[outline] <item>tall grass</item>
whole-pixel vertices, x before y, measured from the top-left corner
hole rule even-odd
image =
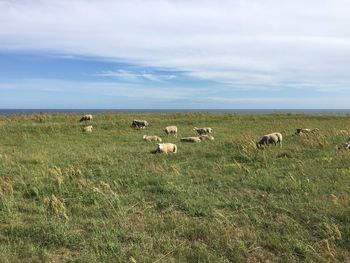
[[[78,115],[67,114],[0,117],[0,262],[304,262],[345,262],[350,260],[350,152],[341,148],[347,138],[338,131],[342,129],[350,130],[350,117],[337,117],[279,114],[258,116],[248,115],[188,113],[180,114],[106,114],[95,115],[92,134],[82,133]],[[178,154],[168,155],[151,154],[157,145],[142,141],[143,134],[160,135],[164,141],[178,144]],[[194,144],[180,143],[179,137],[194,135],[193,126],[209,126],[213,128],[215,140]],[[284,136],[283,149],[271,146],[261,150],[256,149],[255,142],[260,136],[275,131],[281,132]],[[292,135],[297,127],[320,128],[318,135],[299,136]],[[129,127],[134,118],[148,120],[151,126],[145,130],[134,130]],[[163,128],[168,125],[178,125],[179,133],[178,138],[164,136]]]

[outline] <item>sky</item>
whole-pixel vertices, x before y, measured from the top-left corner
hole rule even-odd
[[[271,0],[223,0],[217,1],[201,0],[54,0],[0,0],[0,108],[91,109],[313,109],[321,108],[348,109],[350,93],[350,0],[295,0],[291,1]]]

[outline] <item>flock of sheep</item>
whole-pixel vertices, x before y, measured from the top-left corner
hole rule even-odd
[[[183,142],[195,143],[199,143],[206,140],[214,140],[214,137],[212,135],[212,128],[207,127],[201,128],[194,127],[194,131],[198,132],[198,136],[184,137],[180,139]],[[177,153],[177,145],[170,143],[158,143],[156,148],[155,153],[166,153],[164,154],[173,153]],[[140,129],[144,129],[149,126],[148,122],[144,120],[133,120],[131,127]],[[178,131],[177,126],[167,126],[164,130],[165,134],[168,136],[172,135],[176,137]],[[158,142],[162,142],[162,140],[159,136],[153,135],[144,135],[143,140],[151,142],[152,141]]]
[[[200,128],[194,127],[193,131],[197,132],[198,136],[183,137],[179,140],[183,142],[194,143],[199,143],[202,141],[210,140],[214,140],[214,137],[212,135],[213,131],[211,127],[206,127]],[[261,138],[256,144],[257,148],[268,145],[279,145],[282,149],[282,142],[283,138],[281,133],[275,132],[262,136]],[[170,143],[158,143],[156,148],[155,153],[177,153],[177,145]],[[149,123],[145,120],[133,120],[131,126],[132,127],[138,129],[144,129],[148,127]],[[316,133],[320,129],[297,128],[295,134],[299,136],[305,134]],[[168,126],[163,130],[167,136],[172,135],[176,137],[178,131],[177,126]],[[150,142],[162,142],[162,140],[159,136],[155,135],[144,135],[143,140]],[[91,122],[94,117],[90,113],[81,117],[80,122]],[[92,125],[87,125],[82,127],[82,131],[87,132],[92,132]],[[350,137],[345,145],[346,150],[350,148]]]

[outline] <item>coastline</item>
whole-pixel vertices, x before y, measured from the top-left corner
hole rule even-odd
[[[93,114],[108,113],[116,113],[139,114],[160,114],[183,113],[197,112],[199,113],[222,114],[250,115],[279,114],[290,114],[297,115],[295,114],[318,115],[326,115],[343,116],[350,115],[350,109],[0,109],[0,116],[17,115],[47,114],[77,114],[89,113]]]

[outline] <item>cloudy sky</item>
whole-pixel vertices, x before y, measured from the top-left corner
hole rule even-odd
[[[198,109],[225,108],[349,108],[350,84],[350,0],[295,0],[291,1],[271,0],[233,0],[229,1],[167,0],[0,0],[0,108],[175,108]]]

